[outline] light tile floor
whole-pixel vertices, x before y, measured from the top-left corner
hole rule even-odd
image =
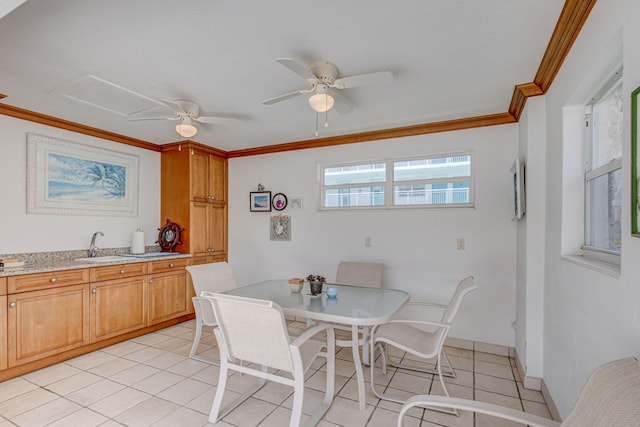
[[[136,338],[0,383],[0,427],[17,426],[31,427],[44,426],[172,426],[210,426],[208,418],[218,378],[218,367],[189,359],[188,355],[194,334],[194,320],[162,330]],[[541,393],[523,388],[512,358],[448,347],[447,352],[457,372],[457,379],[447,378],[448,388],[452,396],[468,398],[504,405],[551,418]],[[336,394],[333,404],[320,423],[321,427],[395,426],[400,405],[378,399],[371,392],[367,381],[367,405],[364,411],[358,410],[355,372],[350,348],[337,349],[336,372]],[[279,427],[288,425],[292,400],[292,388],[268,382],[265,387],[215,426],[248,426]],[[385,377],[378,368],[376,382],[393,394],[409,396],[424,393],[443,394],[437,377],[391,368]],[[405,418],[405,426],[454,426],[459,427],[520,426],[514,423],[464,412],[458,417],[433,411],[415,408]],[[304,412],[311,413],[322,399],[325,379],[324,360],[318,360],[307,375]],[[225,400],[241,390],[253,377],[235,373],[229,380]],[[200,348],[201,356],[218,359],[214,335],[205,332]],[[305,326],[299,322],[290,322],[292,333]],[[365,379],[369,380],[369,370],[365,367]]]

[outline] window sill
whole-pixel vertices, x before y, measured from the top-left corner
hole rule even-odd
[[[581,255],[562,255],[561,258],[569,262],[582,266],[591,270],[599,272],[615,278],[619,278],[621,270],[620,265],[614,264],[591,258],[586,257]]]

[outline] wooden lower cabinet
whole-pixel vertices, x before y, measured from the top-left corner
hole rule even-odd
[[[187,302],[186,272],[183,268],[182,270],[175,272],[153,274],[149,276],[148,287],[149,303],[149,325],[159,323],[188,313]]]
[[[7,367],[8,362],[7,357],[7,298],[5,294],[0,297],[0,370],[8,368]]]
[[[146,276],[139,276],[130,278],[91,283],[91,327],[90,332],[91,342],[107,339],[127,332],[142,328],[147,325],[146,319],[147,305]]]
[[[89,284],[81,284],[50,289],[12,294],[7,297],[8,309],[7,307],[8,366],[11,367],[30,362],[90,343],[89,328]]]

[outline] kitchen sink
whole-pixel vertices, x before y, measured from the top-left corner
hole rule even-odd
[[[90,257],[74,259],[74,261],[78,262],[95,263],[104,263],[122,261],[126,259],[126,258],[119,256],[100,256],[98,257]]]

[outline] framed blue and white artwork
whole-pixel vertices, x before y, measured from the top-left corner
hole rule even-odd
[[[35,134],[27,133],[27,213],[36,214],[120,216],[138,216],[138,178],[139,156]]]

